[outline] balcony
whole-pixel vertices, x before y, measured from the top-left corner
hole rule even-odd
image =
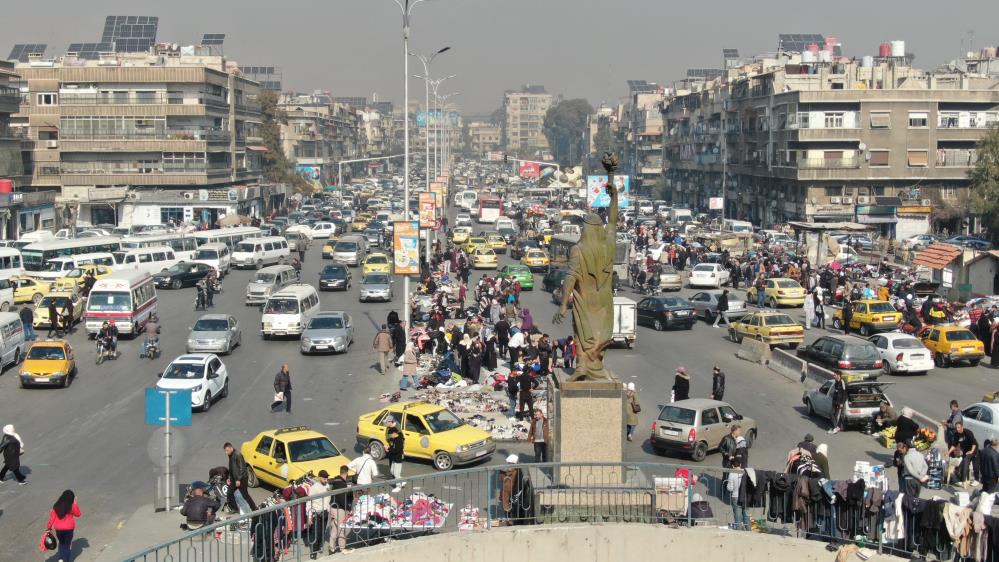
[[[60,137],[65,140],[160,140],[229,141],[230,133],[224,129],[163,129],[151,128],[147,130],[140,129],[124,130],[84,130],[64,129],[60,130]]]
[[[64,93],[60,96],[60,105],[67,106],[86,106],[103,105],[126,106],[165,105],[201,105],[224,110],[228,110],[228,103],[223,99],[202,94],[193,96],[179,93],[171,93],[155,92],[157,93],[139,94],[130,96],[98,95],[75,95]]]
[[[978,151],[974,149],[939,149],[937,152],[936,167],[947,167],[968,168],[976,166],[978,158]]]
[[[0,113],[7,113],[11,114],[19,111],[21,100],[21,95],[19,90],[5,86],[0,86]]]
[[[861,162],[861,158],[852,157],[850,158],[815,158],[801,159],[796,161],[796,167],[800,170],[829,169],[855,169],[860,168]]]

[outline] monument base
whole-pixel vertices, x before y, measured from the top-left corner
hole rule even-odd
[[[549,416],[553,439],[553,461],[563,463],[619,463],[623,461],[625,422],[625,387],[620,381],[586,381],[570,382],[564,373],[559,372],[549,383]],[[620,467],[586,467],[577,465],[561,467],[557,476],[562,484],[572,486],[573,482],[594,484],[599,483],[610,485],[623,483],[623,475]]]

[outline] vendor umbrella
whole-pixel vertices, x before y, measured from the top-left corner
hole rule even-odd
[[[828,264],[831,269],[835,271],[843,270],[843,266],[841,262],[834,260]]]

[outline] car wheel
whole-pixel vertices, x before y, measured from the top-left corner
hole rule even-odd
[[[32,300],[33,304],[37,306],[40,301],[42,300],[43,296],[41,293],[35,293],[32,297],[31,301]]]
[[[699,462],[703,461],[706,457],[708,450],[708,445],[704,442],[698,442],[694,447],[691,453],[691,459],[695,462]]]
[[[949,362],[947,358],[944,354],[940,353],[934,353],[934,362],[936,366],[941,368],[945,368],[949,366]]]
[[[171,284],[171,288],[177,290],[181,289],[182,287],[182,281],[180,280],[173,280]]]
[[[979,359],[971,359],[970,361],[969,359],[969,364],[973,367],[977,367],[979,364],[981,360]]]
[[[255,488],[259,487],[260,483],[252,467],[247,466],[247,487],[251,488]]]
[[[834,329],[838,330],[842,329],[842,324],[839,318],[834,318],[832,324]]]
[[[871,335],[871,331],[870,327],[866,324],[861,324],[860,328],[860,332],[861,336],[866,337],[870,336]]]
[[[817,414],[816,413],[812,404],[811,401],[806,399],[805,402],[807,413],[809,417],[813,417]]]
[[[755,430],[750,430],[745,437],[746,441],[746,447],[750,449],[756,438],[757,435]]]
[[[770,297],[769,302],[768,300],[770,308],[777,309],[778,307],[778,303],[775,297]]]
[[[380,441],[376,440],[369,441],[369,446],[371,453],[371,457],[375,460],[381,460],[386,457],[386,452],[384,446]]]
[[[884,375],[889,376],[887,375],[892,375],[893,373],[891,366],[886,360],[883,360],[883,365],[882,370]]]
[[[450,454],[442,451],[435,454],[433,461],[435,469],[442,471],[450,470],[453,466],[453,460]]]
[[[262,269],[263,265],[263,264],[262,260],[258,260],[255,264],[255,269],[259,270]]]
[[[707,309],[706,308],[703,315],[705,323],[712,323],[713,320],[713,316],[711,311]]]
[[[655,319],[653,325],[654,329],[657,331],[662,331],[664,328],[662,321],[659,319]]]
[[[686,324],[685,329],[688,330],[692,330],[693,326],[694,326],[694,322],[690,322]]]
[[[206,392],[201,412],[207,412],[211,409],[212,403],[212,396],[210,392]]]
[[[229,383],[228,379],[227,379],[220,394],[221,399],[222,398],[227,398],[229,390]]]

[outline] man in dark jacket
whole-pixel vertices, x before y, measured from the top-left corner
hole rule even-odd
[[[849,335],[850,333],[850,325],[852,318],[852,302],[848,296],[845,296],[842,304],[842,318],[844,334]]]
[[[56,304],[55,299],[49,299],[48,308],[48,313],[49,327],[47,337],[51,338],[54,332],[58,337],[59,331],[59,316]]]
[[[713,368],[712,389],[711,396],[713,400],[723,400],[725,389],[725,375],[717,365]]]
[[[506,356],[508,352],[509,333],[510,325],[504,314],[494,326],[494,332],[495,330],[498,346],[498,354],[501,356]]]
[[[25,337],[25,341],[33,341],[36,337],[33,328],[34,313],[32,309],[26,304],[19,309],[19,317],[22,323],[22,327]]]
[[[685,368],[681,366],[676,369],[674,384],[672,388],[673,394],[673,401],[685,400],[689,398],[689,394],[690,380]]]
[[[406,347],[406,331],[401,322],[397,322],[389,325],[390,330],[395,352],[395,361],[398,362]]]
[[[723,320],[726,326],[730,326],[727,316],[727,312],[729,309],[729,293],[728,289],[724,289],[721,295],[718,297],[716,314],[713,325],[714,328],[719,328],[719,321]]]
[[[833,387],[831,391],[832,405],[833,410],[832,415],[832,423],[833,427],[827,432],[831,434],[838,433],[842,428],[842,419],[848,396],[846,384],[839,372],[834,372],[833,383]]]
[[[275,376],[273,386],[275,393],[279,393],[283,395],[284,407],[285,411],[290,414],[291,412],[291,398],[292,384],[290,378],[290,371],[286,362]]]
[[[227,499],[227,504],[236,510],[236,503],[234,497],[234,492],[238,489],[252,511],[257,509],[253,500],[248,491],[248,485],[249,469],[244,458],[240,452],[236,450],[231,443],[227,442],[224,445],[224,451],[229,460],[228,463],[229,485]]]
[[[404,458],[404,438],[394,417],[390,417],[388,421],[388,426],[386,434],[388,447],[387,454],[389,462],[389,470],[392,478],[397,480],[402,477],[402,465]],[[406,482],[399,482],[393,490],[397,493],[405,486]]]
[[[999,480],[999,450],[996,449],[999,447],[999,440],[993,441],[986,440],[981,451],[980,467],[981,471],[981,479],[983,486],[983,491],[987,493],[995,493]]]
[[[180,514],[186,517],[186,523],[182,527],[186,530],[197,529],[214,520],[219,507],[216,501],[205,496],[203,488],[198,487],[193,490],[193,495],[185,501]]]

